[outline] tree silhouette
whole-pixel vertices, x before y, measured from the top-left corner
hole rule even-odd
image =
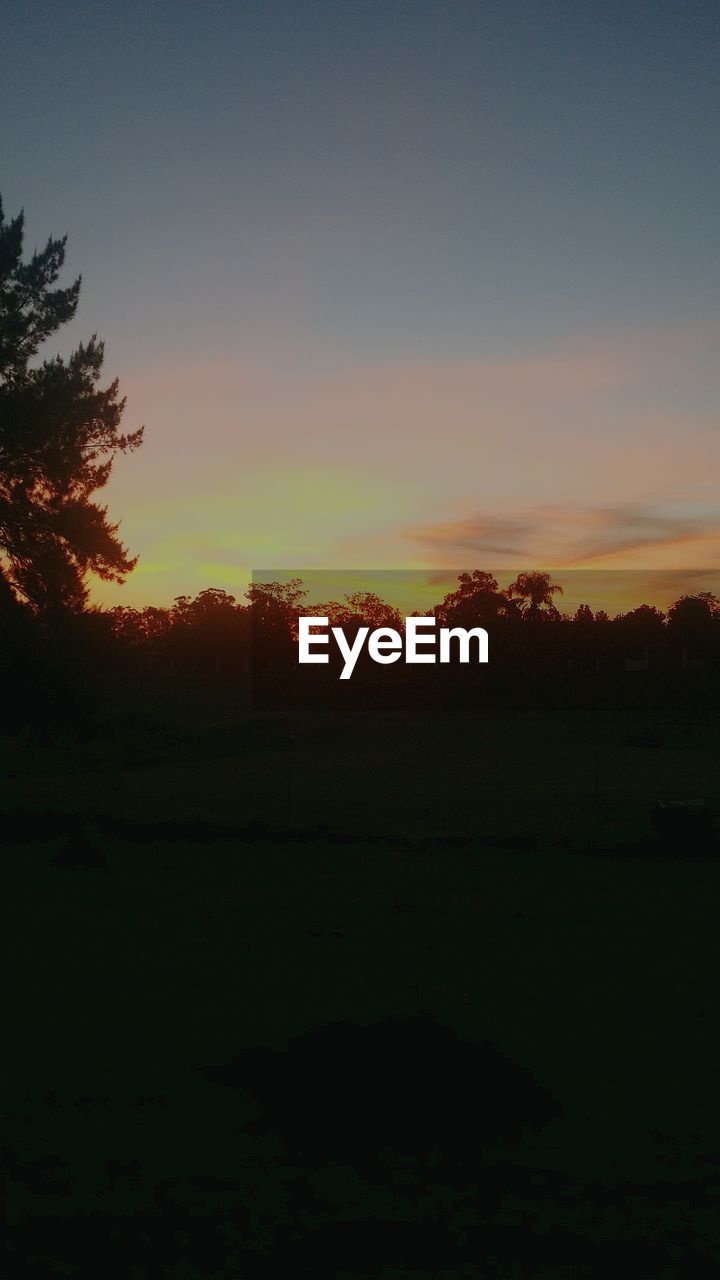
[[[499,589],[498,582],[492,574],[479,570],[461,573],[458,577],[459,587],[453,592],[446,595],[444,599],[434,610],[435,617],[441,625],[470,627],[487,625],[502,619],[511,619],[516,616],[518,609],[517,603],[511,600]]]
[[[593,612],[589,605],[581,603],[576,610],[573,620],[584,627],[588,627],[592,625],[594,618]]]
[[[345,596],[347,603],[353,614],[360,618],[363,624],[375,628],[382,627],[403,630],[403,620],[399,611],[384,601],[373,592],[356,592]]]
[[[24,214],[6,222],[0,201],[0,573],[18,596],[40,610],[83,607],[87,597],[85,578],[90,570],[103,579],[121,582],[135,564],[117,536],[118,525],[108,522],[107,509],[90,500],[108,481],[115,455],[139,447],[144,429],[125,435],[118,430],[126,401],[119,398],[117,379],[104,390],[98,386],[104,355],[103,343],[94,336],[63,361],[59,355],[38,365],[32,363],[41,345],[76,313],[81,278],[66,288],[53,288],[64,263],[66,238],[49,240],[44,250],[22,262]]]
[[[297,618],[304,609],[303,601],[308,593],[301,579],[294,578],[284,583],[277,581],[251,584],[246,593],[249,604],[252,666],[256,676],[272,675],[288,666],[294,655],[294,639],[297,633]]]
[[[235,597],[218,588],[210,588],[203,591],[193,600],[186,596],[177,597],[169,615],[170,625],[166,648],[173,661],[201,672],[232,670],[236,667],[246,640],[246,632],[249,626],[248,609],[237,604]]]
[[[509,598],[518,597],[522,603],[523,612],[529,621],[534,621],[544,616],[554,617],[557,613],[553,600],[553,594],[562,594],[563,589],[559,584],[553,583],[549,573],[538,571],[520,572],[516,579],[507,589]]]
[[[624,643],[633,653],[641,651],[645,647],[660,643],[665,636],[665,614],[654,606],[644,604],[616,618],[614,624]]]
[[[667,616],[668,635],[674,641],[690,650],[705,653],[711,645],[717,633],[720,620],[720,602],[712,593],[704,592],[694,596],[683,596],[671,606]]]

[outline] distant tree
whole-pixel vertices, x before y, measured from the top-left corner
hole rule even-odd
[[[113,631],[119,641],[127,648],[136,648],[143,644],[146,638],[142,622],[142,612],[129,606],[115,606],[109,610],[108,614]]]
[[[303,604],[303,612],[305,616],[318,618],[327,617],[329,627],[350,627],[359,620],[355,612],[346,601],[334,601],[307,604]]]
[[[172,623],[184,623],[191,626],[209,623],[211,627],[221,618],[233,618],[236,610],[236,598],[219,588],[206,588],[193,599],[187,596],[176,597],[171,614]]]
[[[372,592],[356,592],[345,596],[349,608],[352,614],[361,620],[361,624],[374,628],[384,627],[399,630],[403,630],[403,621],[399,611],[384,601],[376,594]]]
[[[549,573],[540,571],[529,571],[520,573],[507,589],[508,598],[517,597],[520,601],[523,614],[530,622],[545,618],[559,618],[559,613],[554,604],[553,599],[554,594],[562,594],[563,590],[559,584],[553,583]]]
[[[591,607],[584,603],[578,606],[574,615],[574,621],[584,626],[592,625],[594,617]]]
[[[172,615],[169,609],[152,606],[147,606],[141,610],[126,606],[115,606],[109,612],[114,630],[118,637],[129,642],[138,644],[151,642],[167,634],[172,624]]]
[[[194,599],[186,596],[177,597],[170,612],[170,628],[167,638],[166,650],[173,661],[201,672],[220,671],[236,667],[247,644],[247,608],[237,605],[235,597],[218,588],[208,588],[199,593]]]
[[[707,591],[698,592],[697,599],[705,603],[713,619],[720,620],[720,599],[714,593]]]
[[[702,593],[695,596],[683,596],[671,606],[668,612],[668,634],[672,641],[693,652],[704,653],[708,648],[720,630],[720,601],[711,593]]]
[[[613,624],[628,653],[635,653],[663,641],[665,637],[664,613],[653,606],[644,604],[624,614],[618,615]]]
[[[458,576],[459,587],[455,593],[456,598],[461,599],[475,595],[479,592],[487,592],[494,593],[498,591],[498,581],[490,572],[477,570],[461,572]]]
[[[301,579],[294,578],[284,582],[253,583],[246,592],[252,613],[254,627],[266,627],[272,629],[279,624],[283,624],[290,634],[294,633],[302,603],[308,593]]]
[[[107,484],[115,455],[136,449],[142,441],[142,428],[126,436],[118,430],[126,401],[119,398],[117,379],[104,389],[99,388],[104,349],[95,336],[75,350],[66,361],[57,356],[40,364],[33,363],[41,345],[76,313],[81,278],[66,288],[53,288],[64,262],[66,239],[49,239],[45,248],[23,263],[23,213],[6,222],[0,201],[0,574],[19,597],[38,609],[82,608],[87,599],[86,576],[91,571],[104,580],[121,582],[135,563],[117,536],[118,525],[109,522],[106,509],[92,501],[92,495]]]
[[[297,618],[304,609],[303,604],[307,591],[301,579],[295,578],[285,582],[253,583],[246,592],[249,605],[252,667],[257,674],[276,672],[292,663],[294,644],[297,633]]]
[[[153,643],[165,637],[171,626],[171,614],[170,610],[153,606],[147,606],[140,612],[140,625],[146,642]]]
[[[459,586],[454,592],[447,594],[441,603],[434,608],[435,617],[441,625],[464,627],[485,626],[500,619],[515,616],[518,606],[499,590],[498,582],[492,574],[479,570],[461,573],[458,578]]]

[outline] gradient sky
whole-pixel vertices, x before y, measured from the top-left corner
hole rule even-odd
[[[68,232],[67,277],[83,272],[78,318],[47,355],[97,331],[106,341],[106,367],[128,396],[125,427],[147,424],[144,449],[118,464],[105,496],[139,565],[123,588],[97,584],[92,596],[103,603],[163,604],[213,585],[240,592],[254,567],[644,567],[670,571],[720,566],[720,312],[720,7],[712,2],[385,0],[92,1],[4,0],[2,30],[0,186],[8,216],[26,208],[26,249]]]

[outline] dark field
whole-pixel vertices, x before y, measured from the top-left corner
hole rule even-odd
[[[272,1275],[326,1277],[606,1277],[622,1268],[638,1280],[717,1274],[720,1263],[716,919],[720,871],[714,817],[720,803],[720,736],[715,715],[692,711],[308,715],[252,714],[199,687],[169,705],[166,693],[147,691],[87,736],[40,746],[15,736],[2,742],[5,898],[10,972],[8,1277],[92,1276],[232,1280]],[[657,802],[704,801],[657,816]]]

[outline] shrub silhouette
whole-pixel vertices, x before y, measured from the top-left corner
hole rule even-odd
[[[226,1065],[200,1068],[207,1080],[246,1091],[261,1108],[261,1118],[253,1125],[257,1132],[277,1134],[294,1160],[305,1165],[337,1161],[363,1167],[397,1160],[465,1168],[477,1160],[483,1146],[514,1141],[527,1126],[545,1123],[557,1115],[557,1105],[544,1087],[493,1044],[463,1044],[454,1032],[425,1015],[406,1019],[388,1019],[366,1028],[339,1022],[313,1029],[292,1042],[286,1052],[255,1049],[242,1052]]]

